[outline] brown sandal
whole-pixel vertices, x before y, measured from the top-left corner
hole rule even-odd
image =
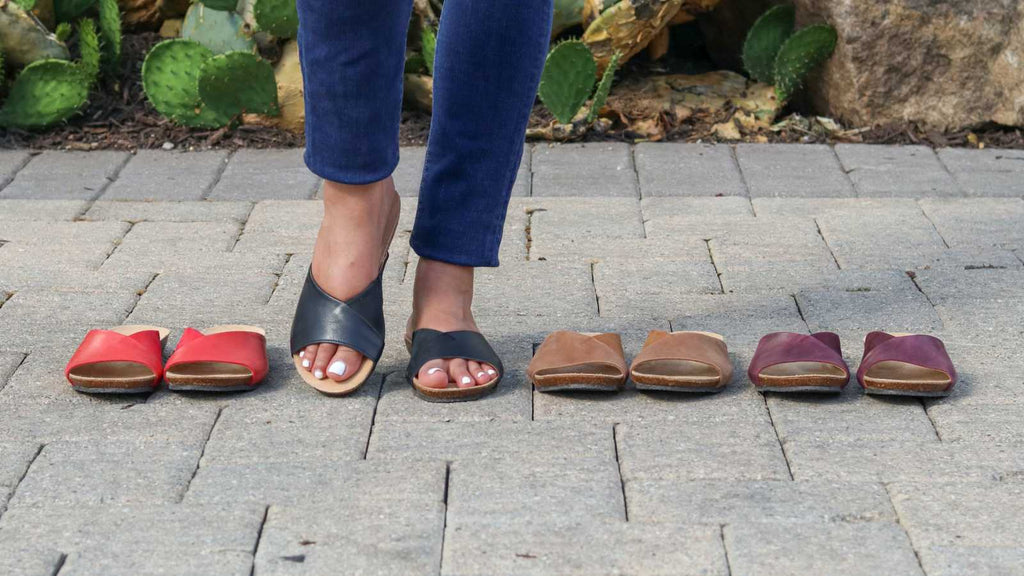
[[[624,385],[627,375],[627,368],[619,335],[614,333],[582,333],[567,331],[557,331],[550,334],[537,350],[527,369],[527,376],[538,391],[546,392],[563,391],[617,391]]]
[[[718,392],[725,388],[732,378],[733,370],[724,339],[721,335],[708,332],[669,332],[655,330],[650,332],[642,349],[633,361],[630,371],[630,376],[638,390],[649,390],[683,392]]]

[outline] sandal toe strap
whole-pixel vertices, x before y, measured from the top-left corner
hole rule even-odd
[[[297,307],[292,326],[290,349],[293,354],[310,345],[328,343],[352,348],[375,362],[379,360],[383,350],[385,335],[382,286],[380,275],[361,293],[345,301],[339,300],[326,293],[314,280],[310,271],[307,276]]]
[[[430,329],[421,329],[413,332],[409,364],[407,370],[407,377],[411,380],[427,362],[438,359],[460,358],[493,365],[501,377],[504,371],[501,360],[482,334],[472,331],[464,331],[442,332]]]

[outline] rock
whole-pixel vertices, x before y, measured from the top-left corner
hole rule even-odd
[[[52,58],[66,60],[70,58],[67,47],[45,28],[34,15],[24,10],[17,4],[9,0],[0,0],[0,48],[3,52],[6,61],[16,66],[23,66],[40,59]]]
[[[815,103],[847,123],[866,125],[907,120],[938,129],[959,129],[989,122],[1024,127],[1024,1],[980,2],[973,0],[797,0],[798,18],[804,22],[825,19],[835,26],[840,34],[836,53],[812,91]]]
[[[293,132],[300,133],[304,130],[305,117],[303,80],[299,58],[298,44],[296,40],[290,40],[284,45],[281,58],[275,68],[275,76],[278,87],[278,97],[281,113],[278,119],[281,127]]]

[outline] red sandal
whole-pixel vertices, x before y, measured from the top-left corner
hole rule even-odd
[[[253,388],[266,376],[268,369],[265,332],[258,327],[238,325],[226,325],[211,328],[203,332],[190,328],[186,328],[174,352],[167,362],[165,375],[170,391],[202,391],[219,392],[248,390]]]
[[[164,343],[170,331],[164,328],[137,325],[116,327],[108,330],[92,330],[85,337],[65,367],[65,376],[74,390],[86,393],[114,393],[119,394],[152,392],[158,385],[163,375],[162,355]]]

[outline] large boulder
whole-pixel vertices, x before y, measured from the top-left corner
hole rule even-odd
[[[938,129],[960,129],[991,122],[1024,127],[1024,0],[795,0],[800,25],[826,21],[837,28],[839,40],[835,54],[819,76],[811,79],[808,89],[816,108],[851,125],[862,126],[907,121]],[[729,9],[729,5],[762,4],[762,1],[726,0],[720,8]],[[724,48],[734,54],[735,45]]]

